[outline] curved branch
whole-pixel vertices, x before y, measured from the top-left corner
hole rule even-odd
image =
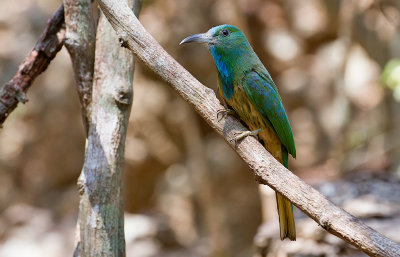
[[[288,198],[301,210],[313,219],[325,229],[366,253],[372,256],[392,257],[400,256],[400,246],[363,223],[356,218],[334,204],[283,166],[268,153],[257,140],[252,137],[248,137],[235,146],[232,140],[235,132],[245,130],[238,120],[230,117],[219,122],[216,114],[218,110],[223,108],[212,90],[204,86],[170,56],[143,27],[126,4],[113,0],[98,0],[100,7],[125,45],[151,69],[167,82],[182,97],[200,114],[217,133],[221,135],[248,165],[259,182],[268,185]]]
[[[65,33],[64,12],[64,8],[62,4],[48,21],[46,27],[34,48],[19,67],[19,68],[15,76],[0,89],[0,127],[9,115],[17,106],[19,102],[24,103],[28,101],[25,94],[37,76],[43,72],[51,61],[61,49],[64,42]]]

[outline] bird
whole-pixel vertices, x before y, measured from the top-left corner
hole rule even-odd
[[[236,26],[225,24],[210,28],[206,33],[191,35],[182,40],[180,45],[193,42],[205,44],[209,50],[215,62],[218,74],[218,81],[217,96],[225,108],[217,113],[223,116],[234,113],[243,121],[250,130],[236,134],[235,141],[240,140],[247,136],[257,136],[259,140],[275,159],[288,168],[288,162],[289,154],[296,158],[296,149],[292,130],[280,96],[277,88],[269,73],[251,46],[243,32]],[[280,236],[281,240],[288,238],[292,241],[296,240],[296,234],[295,221],[293,213],[293,204],[282,194],[276,192],[276,197],[280,228]]]

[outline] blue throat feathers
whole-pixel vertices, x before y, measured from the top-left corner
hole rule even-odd
[[[231,78],[230,73],[231,73],[228,69],[228,68],[225,64],[222,59],[222,57],[216,50],[213,46],[210,46],[210,51],[216,64],[219,74],[221,78],[222,89],[224,96],[229,101],[234,93],[234,89]]]

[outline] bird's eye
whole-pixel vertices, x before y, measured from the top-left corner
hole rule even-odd
[[[221,36],[225,37],[229,35],[231,33],[227,30],[222,30],[220,33]]]

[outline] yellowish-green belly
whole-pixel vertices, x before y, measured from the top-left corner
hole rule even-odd
[[[281,143],[276,133],[270,124],[264,120],[257,110],[255,109],[246,96],[244,91],[236,87],[233,95],[230,100],[225,99],[226,104],[235,111],[242,121],[248,126],[250,130],[255,130],[261,128],[263,129],[258,135],[259,140],[263,143],[264,147],[273,155],[275,159],[282,163],[282,156]],[[219,92],[220,96],[219,98],[223,99],[222,91],[220,88]]]

